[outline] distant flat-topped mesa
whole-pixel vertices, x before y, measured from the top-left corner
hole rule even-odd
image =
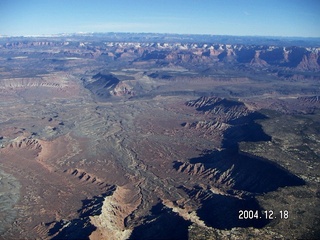
[[[194,36],[187,38],[183,35],[153,35],[139,34],[135,35],[125,34],[114,35],[110,34],[101,35],[97,34],[92,35],[74,35],[70,38],[54,36],[56,37],[34,38],[2,38],[0,41],[0,49],[6,50],[15,49],[34,48],[41,53],[42,58],[49,59],[64,60],[75,60],[78,58],[100,58],[104,60],[123,60],[135,63],[150,61],[155,61],[162,64],[170,63],[179,64],[193,64],[202,63],[213,64],[213,63],[238,65],[243,64],[256,68],[277,67],[293,69],[304,71],[320,71],[320,60],[319,56],[320,44],[320,40],[316,39],[293,39],[287,38],[275,39],[271,39],[255,37],[232,37],[228,36],[224,37]],[[17,58],[28,57],[29,53],[25,51],[23,56],[17,56]],[[51,51],[54,49],[59,49],[59,51]],[[9,59],[16,59],[14,56]]]

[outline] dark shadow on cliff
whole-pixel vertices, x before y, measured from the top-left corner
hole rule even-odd
[[[230,189],[237,191],[245,191],[249,197],[244,199],[231,195],[223,195],[215,194],[210,191],[195,187],[190,190],[185,190],[190,196],[200,202],[201,206],[197,211],[198,216],[209,226],[220,229],[230,229],[236,227],[247,227],[262,228],[269,222],[262,213],[263,211],[254,197],[255,195],[274,191],[281,187],[305,185],[305,181],[291,173],[286,169],[274,162],[264,158],[240,151],[239,146],[239,142],[252,142],[271,141],[272,137],[265,133],[261,125],[256,122],[268,118],[259,112],[244,113],[243,115],[232,112],[233,116],[227,123],[230,126],[223,132],[223,140],[221,146],[222,150],[207,150],[200,156],[189,160],[189,164],[199,164],[194,168],[193,175],[200,171],[200,177],[204,175],[209,176],[210,181],[214,184],[223,185]],[[231,108],[244,105],[240,102],[222,100],[218,103],[225,108],[223,114],[228,115]],[[246,210],[260,213],[258,218],[246,219],[239,219],[239,210]],[[219,118],[214,113],[217,103],[215,101],[212,105],[209,101],[206,105],[196,109],[200,111],[213,111],[213,118]],[[179,162],[175,162],[173,166],[177,171],[185,163]]]
[[[79,240],[88,240],[91,234],[95,229],[96,231],[96,227],[91,224],[90,222],[84,221],[81,219],[75,219],[70,222],[62,220],[61,221],[56,223],[52,229],[51,228],[48,235],[51,236],[55,234],[58,234],[51,238],[51,239],[56,240],[64,239]]]
[[[262,126],[255,121],[258,120],[267,119],[267,117],[260,113],[256,112],[247,115],[249,116],[244,116],[229,122],[232,126],[229,127],[224,133],[224,138],[222,144],[222,148],[237,148],[239,142],[252,142],[267,141],[271,141],[271,136],[267,135],[262,128]]]
[[[262,114],[257,112],[254,112],[246,116],[241,117],[229,123],[233,125],[231,126],[224,132],[224,139],[222,143],[223,150],[217,151],[208,151],[203,153],[200,157],[194,158],[189,161],[191,164],[202,163],[206,169],[215,169],[218,173],[214,176],[216,181],[232,183],[232,188],[238,190],[242,190],[254,193],[264,193],[277,190],[280,187],[305,185],[304,181],[276,163],[264,158],[240,151],[238,145],[239,142],[248,142],[271,141],[271,137],[264,132],[260,124],[255,121],[261,119],[266,119],[267,117]],[[228,171],[228,174],[222,178],[221,175]],[[180,166],[174,166],[176,169]]]
[[[82,208],[78,210],[79,218],[74,219],[70,220],[62,220],[58,222],[52,222],[45,225],[51,225],[54,223],[53,227],[49,230],[48,235],[54,237],[50,238],[54,240],[62,239],[87,240],[93,231],[97,229],[94,225],[91,224],[89,216],[96,216],[101,214],[102,207],[105,197],[111,195],[115,188],[114,186],[111,186],[109,190],[104,194],[100,196],[95,196],[91,199],[82,200]]]
[[[132,233],[130,239],[137,239],[141,240],[148,239],[146,240],[153,239],[155,240],[160,239],[174,239],[179,240],[188,239],[188,226],[191,225],[191,222],[185,220],[176,213],[175,213],[170,209],[165,206],[161,203],[155,205],[151,210],[151,214],[144,219],[144,223],[135,228]]]
[[[232,188],[238,190],[242,190],[254,193],[265,193],[276,190],[281,187],[292,186],[297,186],[304,185],[305,181],[291,173],[287,170],[279,165],[269,160],[240,151],[238,149],[232,148],[231,150],[227,149],[220,151],[216,151],[202,155],[201,157],[191,159],[189,162],[193,164],[198,163],[202,163],[205,169],[212,169],[216,170],[215,180],[221,183],[232,182]],[[178,169],[180,163],[175,163],[173,168]],[[222,178],[221,176],[228,171],[228,174]]]
[[[99,73],[95,75],[92,78],[93,81],[88,83],[84,82],[84,87],[92,92],[94,98],[99,101],[104,101],[108,100],[109,97],[111,97],[110,91],[112,91],[120,81],[120,80],[111,74],[105,74]]]
[[[264,209],[262,209],[256,199],[251,195],[247,195],[246,197],[242,198],[230,195],[223,195],[214,193],[208,189],[204,189],[200,186],[194,186],[192,189],[181,186],[179,188],[185,191],[189,195],[190,199],[192,199],[199,203],[200,207],[197,211],[197,215],[200,219],[204,221],[207,226],[219,229],[231,229],[237,227],[247,228],[246,227],[262,228],[267,225],[270,221],[264,214]],[[242,216],[240,211],[246,211]]]
[[[244,228],[248,227],[261,228],[271,221],[266,219],[261,208],[256,200],[253,198],[246,200],[240,199],[233,197],[221,195],[213,194],[207,199],[201,202],[202,204],[201,208],[197,211],[197,215],[205,222],[207,226],[220,229],[230,229],[236,227],[240,227]],[[240,216],[239,211],[250,211],[250,218],[247,218],[247,214],[243,219],[238,218],[242,216]]]

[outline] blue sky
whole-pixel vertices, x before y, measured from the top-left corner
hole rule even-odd
[[[320,0],[183,0],[115,0],[111,1],[105,0],[29,0],[0,0],[0,35],[30,35],[83,32],[151,32],[196,34],[270,36],[287,36],[320,37]]]

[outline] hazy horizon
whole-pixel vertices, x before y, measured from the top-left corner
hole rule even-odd
[[[200,1],[193,0],[181,1],[170,1],[166,0],[151,2],[145,0],[131,1],[127,0],[117,1],[102,1],[98,0],[88,1],[60,1],[46,1],[32,0],[28,1],[10,0],[0,1],[0,35],[15,36],[53,35],[58,34],[89,33],[110,32],[183,34],[242,36],[273,37],[290,37],[319,38],[320,15],[318,11],[320,7],[320,1],[314,0],[285,0],[281,1],[243,0],[234,1],[230,0]]]
[[[66,32],[42,34],[19,35],[1,35],[0,33],[0,38],[11,37],[49,37],[60,36],[67,35],[65,36],[74,35],[80,35],[101,34],[113,34],[111,33],[118,34],[153,34],[174,35],[189,36],[187,35],[194,36],[202,36],[223,37],[236,37],[247,38],[245,37],[252,38],[269,38],[282,39],[280,38],[289,39],[320,39],[320,36],[316,37],[294,36],[281,36],[259,35],[242,35],[220,34],[210,34],[204,33],[206,34],[196,33],[191,34],[189,33],[177,33],[155,32],[124,32],[118,31],[110,32],[104,32]]]

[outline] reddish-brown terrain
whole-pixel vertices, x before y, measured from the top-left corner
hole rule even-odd
[[[90,37],[73,36],[69,38],[53,38],[1,39],[0,50],[0,198],[2,202],[0,210],[0,239],[232,239],[319,238],[320,127],[319,46],[278,46],[191,42],[111,41]],[[251,211],[259,215],[250,219],[241,219],[240,211]],[[289,215],[285,219],[282,215],[285,210]],[[264,211],[272,212],[267,217]]]

